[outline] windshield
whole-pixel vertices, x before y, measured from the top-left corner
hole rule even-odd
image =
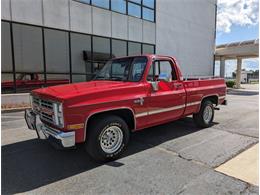
[[[93,80],[106,80],[125,81],[132,81],[136,82],[140,80],[142,77],[147,62],[147,58],[145,57],[133,57],[129,58],[125,58],[112,60],[108,61],[98,74],[96,76]]]

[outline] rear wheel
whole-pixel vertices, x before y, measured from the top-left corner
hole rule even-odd
[[[193,115],[194,122],[195,122],[197,126],[205,128],[208,127],[212,126],[214,117],[214,107],[212,102],[208,100],[202,102],[200,110],[198,113],[194,114]]]
[[[99,117],[91,121],[89,124],[86,143],[86,149],[90,156],[95,160],[99,162],[104,162],[117,159],[122,153],[126,147],[128,143],[129,139],[129,130],[127,125],[123,119],[117,116],[112,116],[104,115],[106,116]]]

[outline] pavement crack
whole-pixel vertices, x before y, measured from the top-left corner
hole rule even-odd
[[[259,137],[245,134],[237,132],[234,132],[229,130],[225,130],[221,129],[216,126],[215,126],[212,128],[218,131],[228,132],[229,133],[238,135],[247,137],[257,139],[259,139]]]
[[[168,153],[172,155],[177,156],[182,159],[186,161],[192,162],[199,165],[207,168],[212,168],[210,167],[206,164],[202,162],[195,160],[191,158],[186,158],[188,157],[183,156],[179,153],[175,151],[170,150],[166,148],[162,148],[162,147],[157,146],[154,148],[156,148],[164,152]]]
[[[246,187],[239,193],[241,194],[245,194],[246,190],[248,190],[249,189],[251,185],[249,183],[245,183],[246,185]],[[243,182],[244,182],[244,181],[243,180]]]

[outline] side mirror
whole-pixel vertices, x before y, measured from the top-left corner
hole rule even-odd
[[[161,81],[167,82],[171,82],[172,78],[171,80],[171,75],[170,75],[166,73],[160,73],[158,80]]]
[[[155,81],[151,82],[151,84],[153,91],[158,91],[159,87],[158,86],[158,81]]]

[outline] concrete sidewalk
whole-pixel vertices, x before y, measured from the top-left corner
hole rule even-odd
[[[236,178],[251,184],[258,186],[259,184],[259,180],[258,176],[259,168],[258,166],[259,162],[259,148],[259,144],[256,144],[247,150],[239,154],[239,155],[227,162],[215,169],[217,171]]]

